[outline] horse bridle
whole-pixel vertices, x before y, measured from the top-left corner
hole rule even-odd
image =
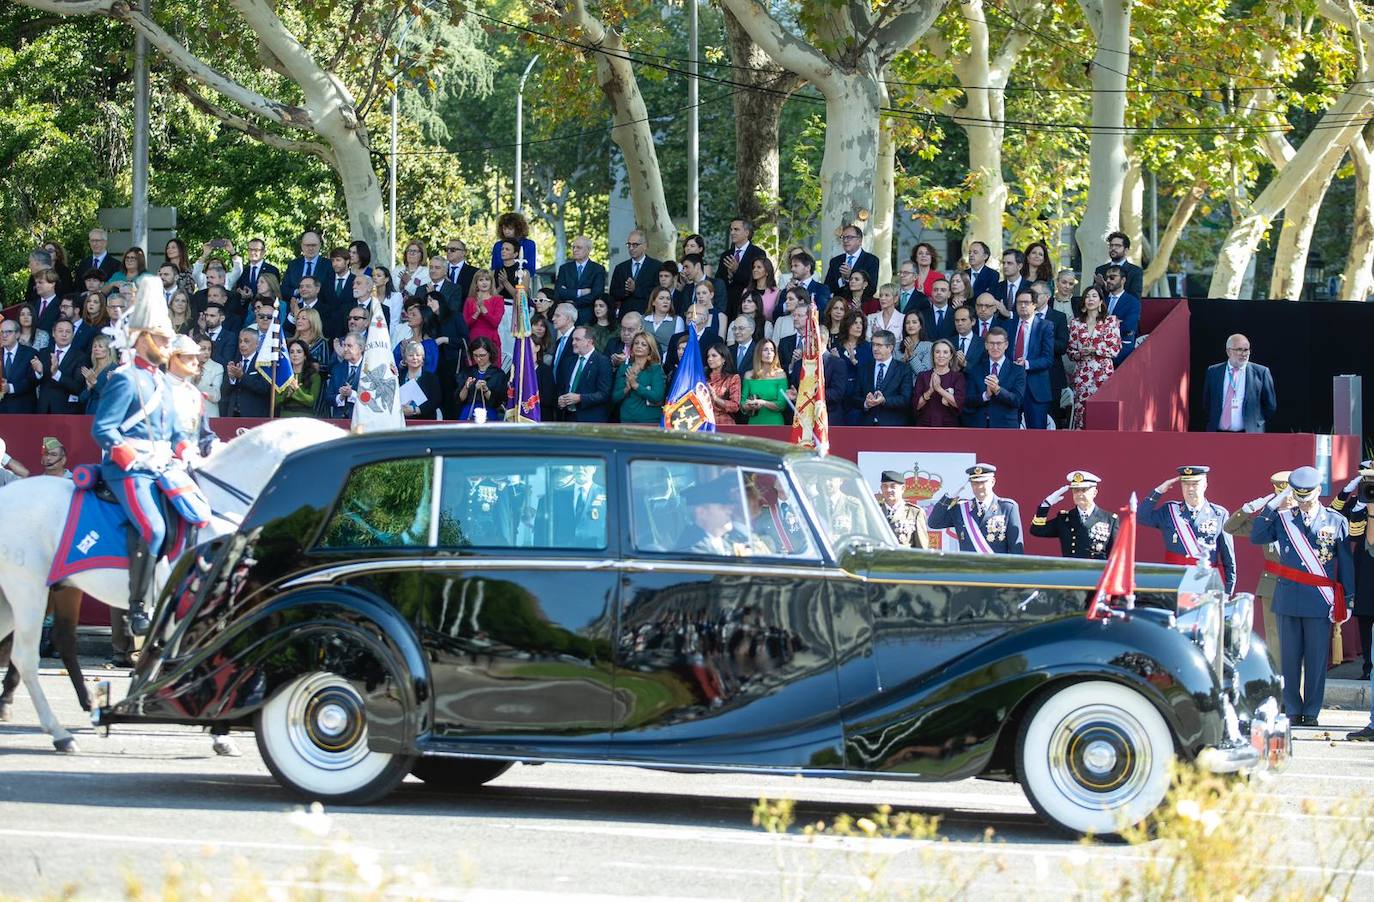
[[[195,469],[194,474],[197,479],[204,479],[246,505],[251,506],[254,500],[251,496],[229,483],[202,469]]]

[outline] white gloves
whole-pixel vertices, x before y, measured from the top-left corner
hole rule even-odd
[[[1343,491],[1346,493],[1352,493],[1356,490],[1363,478],[1364,477],[1358,475],[1349,481],[1346,485]]]
[[[1047,505],[1052,505],[1064,498],[1070,488],[1067,484],[1057,489],[1046,497],[1043,502]]]
[[[1253,514],[1259,510],[1273,497],[1272,493],[1259,497],[1248,502],[1242,506],[1242,510],[1248,514]]]
[[[1277,510],[1284,500],[1292,496],[1291,487],[1285,487],[1283,491],[1273,495],[1266,505],[1270,509]]]

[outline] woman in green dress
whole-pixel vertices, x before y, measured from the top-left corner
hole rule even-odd
[[[305,342],[296,338],[288,344],[288,353],[294,375],[277,391],[276,412],[277,417],[301,417],[314,416],[316,403],[321,389],[321,377]]]
[[[615,376],[612,395],[613,404],[619,412],[619,421],[623,424],[648,424],[657,425],[662,422],[662,406],[666,391],[666,379],[656,342],[650,333],[638,331],[631,340],[629,357],[618,368]]]
[[[788,386],[786,374],[780,364],[776,346],[771,339],[764,339],[756,343],[753,356],[753,368],[743,376],[741,392],[741,409],[749,425],[784,425],[784,414],[788,407],[786,395]]]

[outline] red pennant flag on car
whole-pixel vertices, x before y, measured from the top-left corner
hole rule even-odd
[[[1118,532],[1117,538],[1095,590],[1093,598],[1087,609],[1086,618],[1092,620],[1107,619],[1111,617],[1111,609],[1107,601],[1116,597],[1125,597],[1127,609],[1134,606],[1135,592],[1134,568],[1135,562],[1136,516],[1137,497],[1132,493],[1128,507],[1122,511],[1123,516]]]

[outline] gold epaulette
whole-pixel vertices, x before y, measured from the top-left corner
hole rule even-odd
[[[1033,518],[1032,525],[1041,526],[1046,525],[1047,519],[1043,517],[1038,516]]]

